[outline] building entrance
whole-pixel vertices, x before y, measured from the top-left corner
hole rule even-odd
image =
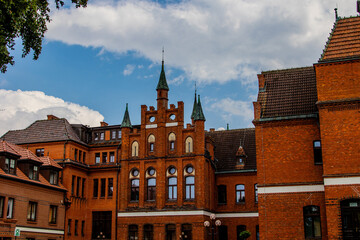
[[[341,211],[342,227],[343,239],[345,240],[349,240],[360,239],[360,199],[351,199],[347,200],[341,201]]]

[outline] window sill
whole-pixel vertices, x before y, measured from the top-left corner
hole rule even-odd
[[[57,225],[56,221],[55,223],[53,222],[48,224],[51,226],[57,226]]]
[[[30,224],[37,224],[37,221],[35,220],[36,221],[32,220],[27,220],[27,223]]]
[[[227,205],[227,202],[223,203],[219,203],[216,205],[220,206],[224,206]]]
[[[241,202],[236,202],[236,205],[245,205],[245,201]]]

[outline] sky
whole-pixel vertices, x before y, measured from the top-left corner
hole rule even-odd
[[[161,69],[162,51],[164,47],[165,70],[169,88],[169,103],[177,105],[178,100],[185,103],[184,123],[189,123],[194,99],[195,82],[206,119],[205,128],[225,129],[228,123],[231,129],[252,127],[253,107],[252,102],[256,101],[258,90],[257,74],[270,70],[310,66],[318,61],[331,31],[335,20],[334,7],[338,8],[339,17],[356,16],[356,0],[171,0],[89,0],[87,8],[76,8],[68,2],[65,7],[59,10],[55,9],[53,1],[49,0],[51,4],[51,22],[45,35],[42,52],[39,59],[34,62],[31,55],[21,59],[21,40],[17,39],[14,53],[16,64],[9,67],[5,74],[0,74],[0,136],[9,130],[24,129],[36,120],[45,119],[48,114],[67,119],[71,123],[80,123],[91,126],[99,126],[102,120],[111,125],[121,124],[127,102],[132,124],[140,124],[140,105],[156,106],[156,87]]]

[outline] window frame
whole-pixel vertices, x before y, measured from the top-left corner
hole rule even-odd
[[[57,213],[58,207],[55,205],[50,205],[49,210],[49,224],[56,224],[57,222]]]
[[[155,201],[156,199],[156,178],[154,177],[150,177],[152,178],[147,178],[147,201]]]
[[[113,178],[108,178],[108,192],[107,194],[108,198],[114,197],[113,196]]]
[[[303,206],[303,210],[304,230],[304,235],[305,239],[322,239],[321,218],[320,210],[320,206],[313,205]],[[306,230],[309,230],[310,229],[306,227],[307,225],[306,221],[308,220],[311,219],[310,234],[311,235],[307,235],[310,233]],[[318,225],[319,229],[316,230],[315,222],[316,220],[318,221]],[[315,236],[316,233],[314,232],[317,232],[320,234],[319,236]],[[316,211],[314,211],[314,208],[316,208]]]
[[[101,178],[100,181],[100,198],[105,198],[106,194],[106,178]]]
[[[52,185],[58,185],[58,181],[59,171],[55,170],[52,169],[51,171],[50,169],[49,182]]]
[[[134,178],[130,180],[130,201],[133,202],[138,202],[139,200],[139,196],[140,182],[139,178]],[[132,183],[137,183],[137,185],[135,185]]]
[[[96,152],[98,153],[95,153],[95,164],[100,164],[101,160],[100,152]]]
[[[37,207],[38,203],[33,201],[29,201],[28,205],[27,216],[27,221],[36,222],[37,218]]]
[[[6,217],[8,219],[13,219],[14,217],[14,207],[15,199],[13,198],[8,198],[7,206],[7,210]]]
[[[93,198],[98,198],[99,194],[98,191],[99,193],[99,179],[93,179]]]
[[[218,200],[217,198],[218,202],[216,202],[220,205],[226,205],[227,203],[227,186],[222,184],[223,185],[219,185],[217,186]]]
[[[37,157],[43,157],[44,155],[44,148],[39,148],[35,150],[35,153]]]
[[[16,175],[16,160],[11,158],[5,158],[4,172],[9,174]]]
[[[239,204],[245,203],[246,199],[245,201],[245,185],[243,184],[239,184],[235,185],[235,201],[238,205]],[[238,189],[238,187],[242,187],[240,186],[244,187],[242,189]],[[238,197],[239,195],[239,199]]]
[[[168,200],[173,201],[177,200],[177,176],[175,175],[170,175],[172,176],[168,177],[168,191],[167,198]],[[170,179],[175,179],[175,183],[171,183]]]
[[[29,167],[29,171],[28,175],[29,179],[34,180],[39,180],[39,166],[35,164],[30,164]]]
[[[185,176],[185,200],[190,201],[196,200],[195,199],[195,176],[191,175],[187,176]],[[188,179],[189,179],[192,178],[194,182],[188,183]]]
[[[323,164],[322,153],[322,149],[321,140],[314,140],[313,143],[314,160],[314,164],[317,165],[321,165]],[[316,146],[316,144],[319,144],[319,146]]]
[[[0,218],[3,218],[4,217],[4,213],[5,201],[5,197],[4,196],[0,196]]]

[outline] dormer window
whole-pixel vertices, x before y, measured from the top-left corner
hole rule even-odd
[[[44,156],[44,148],[38,148],[40,149],[36,149],[36,156],[40,157]]]
[[[101,132],[100,135],[100,140],[103,141],[104,139],[104,132]]]
[[[36,165],[30,165],[29,170],[29,178],[33,180],[38,180],[39,171],[39,167]]]
[[[236,153],[236,167],[241,169],[244,168],[244,167],[246,163],[246,159],[247,157],[244,150],[242,146],[240,145]]]
[[[15,175],[16,174],[15,161],[16,160],[12,159],[6,158],[5,161],[5,168],[4,170],[6,173]]]
[[[49,180],[50,184],[54,185],[58,185],[58,171],[54,170],[51,170],[50,173],[50,178]]]
[[[99,133],[94,133],[94,140],[97,141],[99,140]]]

